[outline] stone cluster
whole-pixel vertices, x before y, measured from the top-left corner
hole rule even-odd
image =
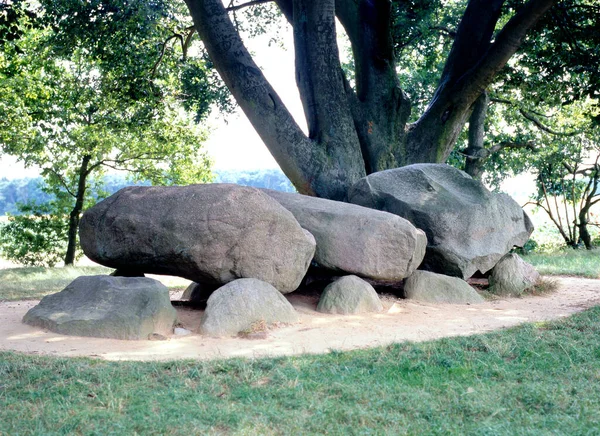
[[[210,336],[226,336],[251,331],[257,324],[294,323],[299,316],[284,295],[299,289],[310,268],[339,277],[324,289],[317,311],[332,314],[352,314],[382,311],[383,306],[371,283],[404,283],[404,297],[430,302],[477,303],[483,299],[464,281],[477,271],[487,273],[515,246],[524,245],[533,229],[522,209],[507,195],[490,193],[482,184],[448,165],[420,164],[368,175],[349,190],[348,203],[227,184],[194,185],[179,187],[127,187],[85,211],[80,224],[80,241],[85,254],[97,263],[117,269],[117,277],[98,276],[78,278],[62,292],[46,297],[24,317],[24,322],[66,334],[137,339],[172,333],[176,315],[168,300],[168,290],[143,274],[163,274],[183,277],[194,281],[184,296],[194,302],[207,304],[198,331]],[[503,273],[492,277],[498,293],[518,293]]]

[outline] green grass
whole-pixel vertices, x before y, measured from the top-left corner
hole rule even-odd
[[[524,260],[532,264],[541,274],[552,275],[566,275],[581,276],[591,278],[600,278],[600,249],[590,250],[577,250],[567,249],[569,250],[548,254],[529,254],[523,257]]]
[[[6,301],[30,299],[39,299],[46,295],[60,291],[76,278],[82,275],[89,275],[108,274],[114,270],[98,266],[92,267],[70,267],[58,268],[28,267],[4,269],[0,269],[0,301]]]
[[[600,430],[600,341],[600,308],[595,308],[560,321],[522,326],[489,334],[440,340],[417,344],[406,343],[368,350],[259,360],[181,361],[164,363],[112,362],[79,358],[42,357],[5,352],[0,354],[0,434],[15,434],[162,434],[182,435],[199,434],[465,434],[481,435],[598,434]]]

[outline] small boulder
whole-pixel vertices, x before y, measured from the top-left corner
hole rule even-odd
[[[220,286],[215,285],[203,283],[199,283],[191,282],[188,286],[183,293],[181,299],[183,300],[187,300],[193,303],[205,303],[213,292]]]
[[[399,281],[408,276],[418,267],[423,259],[427,242],[424,232],[416,228],[408,221],[396,215],[356,205],[298,194],[267,190],[262,190],[293,214],[303,228],[309,231],[315,238],[317,246],[314,261],[322,268],[354,274],[371,279],[390,282]]]
[[[159,282],[149,278],[101,276],[80,276],[62,291],[45,297],[34,307],[28,311],[23,319],[24,323],[66,335],[136,340],[169,335],[172,331],[176,318],[176,312],[169,301],[169,289]]]
[[[452,277],[425,271],[417,270],[406,281],[404,287],[404,296],[408,299],[412,299],[424,302],[437,303],[466,304],[479,303],[485,301],[476,291],[463,280],[456,277]]]
[[[533,287],[540,279],[540,275],[531,264],[526,262],[515,253],[504,256],[493,269],[489,279],[489,286],[488,291],[493,294],[503,296],[518,296],[522,295],[524,291]]]
[[[477,271],[484,273],[491,269],[497,262],[515,246],[523,246],[533,230],[531,221],[522,209],[510,196],[491,192],[480,182],[461,171],[445,164],[413,164],[401,168],[374,173],[358,181],[349,191],[349,202],[393,213],[406,219],[427,234],[427,250],[421,268],[435,272],[467,279]]]
[[[215,291],[208,300],[206,309],[202,317],[200,325],[200,333],[214,337],[227,336],[233,336],[243,331],[249,331],[255,323],[263,322],[269,324],[278,322],[283,323],[292,323],[298,321],[298,315],[290,303],[274,287],[267,283],[256,279],[239,279],[229,283]]]
[[[89,258],[100,264],[133,273],[148,273],[180,276],[193,281],[221,285],[240,278],[256,278],[270,283],[282,293],[291,292],[298,287],[309,266],[315,251],[315,239],[302,229],[292,214],[269,196],[254,188],[228,184],[207,184],[186,186],[126,187],[87,210],[82,217],[79,230],[82,249]]]
[[[317,307],[317,311],[322,313],[337,314],[355,314],[373,312],[382,312],[383,306],[375,290],[370,284],[356,276],[350,275],[341,278],[328,285],[323,292],[320,299]]]

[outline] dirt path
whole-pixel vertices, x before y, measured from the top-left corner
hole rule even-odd
[[[21,320],[26,311],[38,302],[32,301],[0,303],[0,350],[13,350],[28,353],[69,356],[89,356],[112,360],[166,360],[183,358],[204,359],[235,357],[252,357],[327,352],[332,349],[341,350],[378,346],[400,341],[422,341],[448,336],[466,335],[498,329],[522,323],[560,318],[600,304],[600,280],[560,277],[560,290],[548,296],[499,300],[473,305],[448,305],[419,303],[389,298],[384,301],[386,312],[379,314],[352,316],[326,315],[315,312],[316,301],[306,296],[290,296],[290,300],[301,315],[299,323],[271,330],[267,339],[253,340],[238,338],[209,338],[195,334],[187,336],[174,336],[164,341],[131,341],[63,336],[21,324]],[[199,326],[201,311],[179,308],[179,319],[187,329],[194,330]]]

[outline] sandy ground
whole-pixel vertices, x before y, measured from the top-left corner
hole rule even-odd
[[[217,339],[194,334],[187,336],[174,336],[162,341],[128,341],[64,336],[24,325],[21,320],[26,311],[35,305],[37,301],[8,302],[0,303],[0,350],[13,350],[28,353],[68,356],[88,356],[111,360],[167,360],[184,358],[197,359],[208,359],[234,357],[252,357],[315,353],[379,346],[401,341],[422,341],[449,336],[466,335],[498,329],[523,323],[561,318],[600,304],[600,280],[561,277],[559,291],[547,296],[497,300],[473,305],[449,305],[420,303],[388,297],[384,298],[385,312],[378,314],[346,316],[318,314],[315,310],[317,298],[292,294],[287,296],[301,315],[298,323],[269,330],[266,339],[223,338]],[[186,329],[194,330],[198,327],[202,311],[178,307],[179,320]]]

